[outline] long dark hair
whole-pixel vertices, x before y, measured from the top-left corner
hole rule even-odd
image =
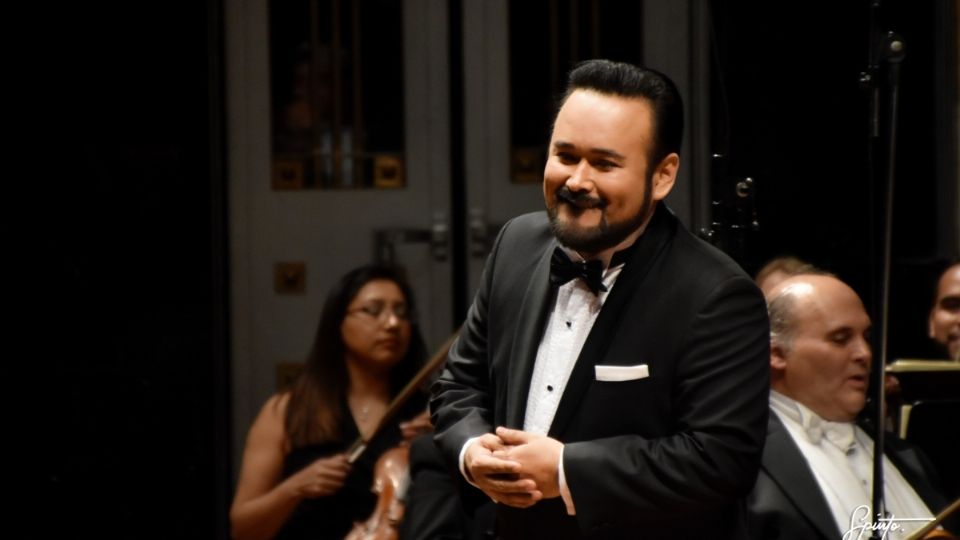
[[[346,412],[344,404],[349,383],[341,328],[348,306],[363,287],[371,281],[386,280],[397,284],[404,296],[411,315],[411,332],[409,346],[405,355],[390,373],[392,397],[415,375],[426,359],[426,348],[416,320],[414,298],[402,271],[398,268],[378,265],[369,265],[352,270],[342,277],[329,293],[324,303],[315,337],[304,370],[291,387],[284,423],[286,433],[292,448],[340,440],[342,424]]]

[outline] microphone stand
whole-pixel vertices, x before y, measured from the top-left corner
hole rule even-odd
[[[873,532],[871,540],[881,540],[881,522],[887,514],[884,499],[883,453],[885,434],[885,373],[887,362],[887,342],[889,315],[889,297],[891,266],[893,208],[895,177],[896,136],[900,64],[904,57],[905,44],[902,38],[893,32],[880,33],[878,24],[881,0],[871,0],[869,21],[870,27],[869,65],[867,71],[861,74],[861,83],[870,90],[870,116],[869,179],[871,187],[878,183],[878,156],[886,155],[884,232],[882,248],[882,281],[879,306],[881,314],[880,353],[876,367],[877,382],[874,386],[875,398],[875,423],[872,505]],[[880,148],[881,105],[880,62],[881,58],[886,68],[886,88],[889,93],[886,97],[888,125],[886,131],[885,147]]]

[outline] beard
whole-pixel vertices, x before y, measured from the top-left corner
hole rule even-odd
[[[551,230],[560,243],[584,255],[593,255],[618,245],[641,226],[649,218],[653,211],[652,188],[652,174],[645,179],[645,190],[640,211],[626,220],[615,222],[608,221],[606,213],[607,201],[602,198],[594,198],[582,193],[573,193],[565,185],[555,192],[553,204],[546,209]],[[564,222],[559,219],[559,209],[561,205],[566,205],[571,214],[577,215],[588,209],[595,208],[601,212],[601,220],[597,227],[582,227],[573,222]]]

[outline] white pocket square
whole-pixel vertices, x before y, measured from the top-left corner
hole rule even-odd
[[[647,364],[642,364],[631,366],[621,366],[595,365],[596,381],[617,382],[633,380],[645,378],[649,376],[649,370]]]

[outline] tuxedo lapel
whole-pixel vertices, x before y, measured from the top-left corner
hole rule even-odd
[[[549,431],[550,437],[559,437],[577,410],[583,395],[594,379],[594,366],[602,363],[610,344],[617,334],[626,307],[641,287],[645,277],[661,252],[666,246],[676,226],[676,219],[665,205],[659,204],[645,232],[639,237],[635,248],[609,294],[583,346],[571,373]]]
[[[529,386],[538,349],[545,328],[547,316],[550,310],[553,289],[550,285],[549,277],[551,256],[557,243],[554,239],[544,250],[528,282],[527,288],[520,304],[518,322],[511,349],[506,392],[506,408],[505,423],[507,427],[522,429]]]
[[[762,467],[796,507],[798,512],[825,538],[836,538],[839,532],[829,507],[814,476],[801,452],[775,413],[771,412],[768,424],[768,432],[762,459]]]

